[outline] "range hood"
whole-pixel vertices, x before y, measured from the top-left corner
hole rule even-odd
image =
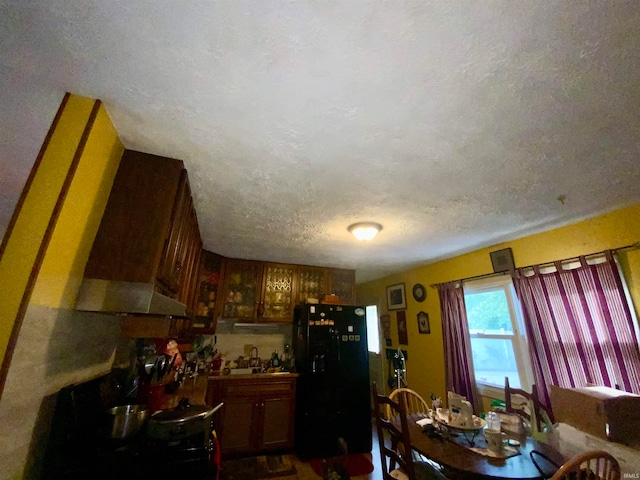
[[[150,283],[115,281],[85,278],[80,288],[76,306],[76,310],[96,312],[112,313],[147,314],[179,316],[186,316],[186,305],[160,294],[154,290],[154,285]]]

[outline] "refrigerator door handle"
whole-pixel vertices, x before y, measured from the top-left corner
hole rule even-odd
[[[339,364],[341,361],[341,352],[340,335],[339,331],[336,329],[334,330],[335,340],[335,345],[337,353],[337,360]]]

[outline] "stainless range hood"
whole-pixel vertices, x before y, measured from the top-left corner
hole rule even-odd
[[[80,288],[76,306],[76,310],[108,313],[131,313],[182,316],[186,316],[186,305],[156,292],[153,285],[149,283],[114,281],[85,278]]]

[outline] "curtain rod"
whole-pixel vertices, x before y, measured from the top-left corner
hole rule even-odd
[[[456,282],[460,282],[482,278],[486,278],[494,276],[509,274],[511,271],[506,271],[502,272],[495,272],[477,275],[435,284],[430,284],[430,288],[434,288],[443,283]],[[640,248],[640,241],[628,245],[608,250],[615,253],[622,250],[633,249]],[[575,256],[560,260],[561,263],[578,260],[580,256]],[[605,253],[607,250],[603,251],[584,255],[581,256],[589,257]],[[558,261],[552,261],[539,264],[539,266],[544,266],[551,265]],[[517,269],[522,269],[533,268],[534,264],[529,266],[517,267]]]

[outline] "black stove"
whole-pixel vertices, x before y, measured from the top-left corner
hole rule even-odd
[[[163,479],[174,474],[192,480],[217,480],[217,467],[215,463],[216,445],[213,430],[181,438],[160,440],[148,438],[144,431],[131,438],[120,440],[107,438],[106,430],[104,397],[105,386],[110,381],[108,375],[88,382],[63,388],[58,394],[45,461],[44,478],[53,480],[120,479],[126,480],[143,478],[148,475],[161,474]]]

